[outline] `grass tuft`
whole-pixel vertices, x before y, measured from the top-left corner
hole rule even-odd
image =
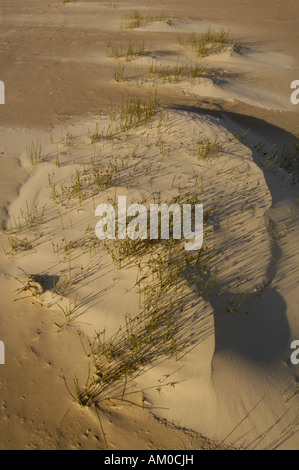
[[[151,23],[157,21],[165,21],[166,17],[164,13],[163,13],[159,16],[154,17],[149,15],[145,16],[141,15],[138,11],[136,11],[132,13],[132,14],[124,16],[121,25],[121,29],[134,29],[140,27],[145,24]]]
[[[111,50],[108,50],[107,54],[109,58],[120,59],[125,58],[127,62],[128,62],[136,58],[148,55],[149,53],[150,52],[145,49],[145,45],[144,42],[140,43],[141,44],[136,44],[131,41],[130,41],[129,45],[125,49],[116,47]]]
[[[42,147],[41,143],[37,140],[37,141],[35,144],[33,141],[30,147],[26,147],[27,156],[29,161],[32,166],[34,166],[42,162],[43,160]]]
[[[185,39],[181,37],[178,38],[178,43],[183,46],[188,46],[195,50],[198,57],[206,57],[213,54],[219,54],[226,50],[230,42],[230,31],[223,29],[217,32],[210,28],[203,35],[199,36],[192,34],[189,38]]]

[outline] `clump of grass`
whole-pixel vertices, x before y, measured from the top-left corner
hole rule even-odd
[[[119,65],[117,69],[114,74],[114,80],[118,83],[124,80],[124,75],[125,69],[124,65]]]
[[[147,99],[143,99],[135,96],[130,98],[126,100],[123,99],[122,104],[120,115],[120,126],[122,131],[127,130],[132,127],[138,126],[142,123],[146,124],[150,122],[157,113],[158,107],[157,94],[153,95],[148,95]]]
[[[39,209],[37,204],[31,209],[29,206],[27,199],[26,201],[26,209],[21,209],[18,217],[13,216],[12,221],[9,226],[8,225],[4,231],[5,233],[16,234],[26,230],[32,230],[36,228],[44,222],[45,208]]]
[[[81,171],[77,169],[74,175],[72,175],[70,185],[66,185],[64,180],[60,185],[60,189],[59,190],[55,183],[51,185],[51,190],[52,192],[51,197],[55,203],[64,205],[69,203],[73,198],[78,198],[80,206],[87,193],[84,187],[84,180],[83,175]]]
[[[27,238],[20,239],[15,236],[8,236],[8,241],[10,246],[10,250],[8,253],[5,249],[4,252],[6,255],[13,254],[17,254],[32,249],[32,245]]]
[[[73,393],[70,389],[68,385],[65,377],[63,376],[64,381],[67,389],[74,402],[78,404],[82,408],[89,408],[93,407],[95,409],[101,430],[102,434],[106,447],[108,447],[108,443],[106,437],[96,400],[94,395],[96,391],[94,387],[94,382],[90,375],[90,367],[89,372],[84,388],[81,388],[78,379],[75,375],[74,379],[75,392]],[[67,412],[63,419],[64,419],[68,412]]]
[[[165,356],[169,357],[175,356],[177,360],[179,355],[194,341],[195,337],[204,331],[190,332],[186,335],[182,334],[181,313],[188,303],[189,286],[195,286],[202,298],[207,299],[212,295],[217,281],[217,270],[214,271],[213,279],[205,280],[205,274],[210,273],[209,265],[215,254],[213,249],[206,247],[198,253],[188,253],[184,250],[180,240],[132,240],[126,239],[111,242],[110,246],[104,245],[118,269],[131,264],[138,267],[139,271],[136,282],[139,292],[141,313],[136,318],[125,315],[125,327],[120,329],[113,337],[107,340],[104,332],[97,334],[91,348],[96,370],[95,377],[95,386],[97,390],[92,395],[99,400],[105,399],[106,391],[121,381],[131,379],[144,367],[159,357]],[[187,191],[183,196],[180,192],[170,203],[175,203],[183,198],[185,203],[195,203],[198,195],[193,195]],[[213,217],[214,209],[205,214],[205,223]]]
[[[128,62],[134,58],[144,56],[149,54],[149,51],[146,51],[144,42],[140,43],[141,44],[136,44],[131,41],[130,40],[130,44],[125,49],[116,47],[111,50],[108,51],[107,55],[112,58],[117,59],[125,58],[127,62]]]
[[[245,50],[245,48],[244,44],[240,41],[236,41],[233,46],[233,52],[235,52],[237,54],[242,54],[240,55],[244,54]]]
[[[152,64],[150,68],[150,74],[154,77],[159,79],[165,82],[173,83],[177,83],[182,80],[187,79],[195,79],[202,76],[204,71],[204,67],[199,64],[188,66],[190,65],[181,65],[177,63],[176,67],[172,68],[168,66],[164,65],[160,65]]]
[[[137,84],[141,82],[142,83],[149,81],[161,81],[164,83],[178,83],[183,80],[191,80],[191,82],[196,79],[206,75],[205,67],[201,64],[189,65],[185,65],[177,63],[175,67],[171,67],[167,65],[161,64],[157,64],[153,62],[149,69],[149,74],[145,75],[138,75],[135,79]],[[126,82],[130,81],[129,77],[125,77],[125,67],[120,64],[114,73],[114,80],[119,83],[120,82]]]
[[[66,321],[69,325],[71,322],[71,317],[72,315],[76,310],[78,306],[78,294],[74,300],[70,299],[69,300],[69,304],[65,306],[58,304],[58,306],[63,313],[66,319]]]
[[[92,157],[91,165],[92,163],[92,177],[90,182],[90,186],[95,185],[97,189],[103,190],[109,188],[118,176],[121,169],[118,165],[116,161],[110,160],[106,167],[99,161]]]
[[[143,56],[146,54],[144,42],[143,42],[140,44],[135,45],[134,43],[130,42],[130,44],[126,52],[126,59],[129,60],[133,57],[138,57]]]
[[[119,4],[117,3],[108,3],[108,2],[103,5],[107,8],[111,8],[115,9],[119,8]]]
[[[160,16],[154,17],[149,15],[145,16],[141,15],[138,11],[136,11],[132,13],[132,14],[124,16],[121,25],[121,29],[134,29],[139,27],[143,25],[144,24],[151,23],[155,21],[165,21],[166,17],[164,13],[163,12]]]
[[[92,156],[89,164],[85,164],[83,169],[76,169],[74,174],[70,175],[70,177],[62,181],[59,185],[53,183],[49,178],[49,187],[51,191],[51,198],[56,204],[64,207],[68,207],[78,201],[81,207],[83,202],[97,194],[101,190],[105,190],[114,185],[118,185],[126,179],[123,173],[127,163],[125,158],[121,159],[112,157],[104,160],[98,157]],[[92,142],[96,142],[105,137],[96,128],[96,133],[90,137]],[[124,122],[126,118],[124,115],[121,125],[125,126]]]
[[[91,143],[93,143],[98,142],[101,138],[101,136],[99,132],[99,125],[97,122],[96,125],[95,132],[92,134],[90,136]]]
[[[219,154],[221,150],[221,146],[217,139],[211,141],[207,139],[200,133],[194,133],[191,141],[186,144],[186,148],[190,156],[194,156],[200,160],[201,159],[205,160],[211,158],[216,158]]]
[[[43,161],[42,146],[38,139],[37,142],[32,142],[31,146],[30,147],[26,147],[27,156],[29,161],[32,166],[34,166],[42,162]]]
[[[141,26],[141,25],[144,21],[144,17],[137,11],[135,11],[135,12],[131,14],[124,17],[122,22],[121,24],[121,28],[124,29],[133,29]]]
[[[219,54],[225,50],[228,46],[230,42],[230,31],[223,29],[218,32],[215,31],[210,28],[203,35],[199,36],[192,34],[189,38],[185,39],[180,37],[178,39],[178,43],[183,46],[189,46],[196,51],[197,57],[206,57],[213,54]]]

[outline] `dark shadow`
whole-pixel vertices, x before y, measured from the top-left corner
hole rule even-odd
[[[276,152],[281,152],[283,157],[291,159],[295,157],[298,164],[299,160],[298,156],[294,155],[294,143],[295,135],[285,130],[262,119],[249,115],[237,113],[225,110],[220,103],[217,110],[213,110],[197,106],[191,106],[181,105],[171,106],[170,108],[180,111],[184,111],[214,118],[221,119],[221,125],[226,128],[229,132],[235,132],[236,127],[243,132],[249,131],[248,133],[238,136],[240,142],[247,146],[250,144],[268,143],[264,149],[264,156],[266,156],[275,143],[276,148]],[[254,152],[254,158],[262,158],[260,152]],[[254,151],[256,149],[252,148],[250,149]]]
[[[228,313],[226,307],[229,303],[229,299],[236,295],[229,291],[224,294],[220,295],[221,290],[218,286],[210,300],[214,312],[215,330],[215,355],[219,352],[224,350],[233,352],[247,360],[253,360],[260,364],[267,362],[271,362],[286,357],[289,348],[291,335],[290,329],[286,314],[286,303],[276,289],[271,286],[277,274],[277,264],[281,258],[282,254],[277,241],[273,241],[271,246],[272,255],[265,271],[265,277],[264,284],[258,289],[256,293],[247,295],[246,299],[239,311],[235,313]]]
[[[273,361],[284,358],[289,347],[290,341],[290,329],[286,315],[286,305],[283,299],[274,288],[269,288],[260,296],[253,296],[247,299],[242,309],[235,314],[227,312],[225,306],[230,298],[234,293],[228,292],[223,296],[211,298],[211,303],[214,311],[215,333],[215,355],[220,352],[227,351],[232,352],[243,357],[247,360],[253,360],[260,364]]]
[[[255,294],[249,293],[241,308],[235,313],[226,311],[230,299],[237,293],[228,291],[220,295],[224,286],[216,285],[212,295],[209,300],[214,311],[215,323],[215,355],[221,351],[230,351],[249,360],[253,360],[259,363],[269,362],[284,358],[290,343],[290,329],[286,314],[286,304],[276,289],[271,286],[276,275],[277,263],[281,255],[279,244],[273,240],[272,247],[272,257],[265,271],[265,279],[264,284]],[[259,119],[234,113],[215,111],[208,111],[202,108],[178,106],[176,109],[221,119],[221,125],[231,132],[232,128],[238,126],[242,131],[249,129],[251,131],[239,139],[246,147],[254,135],[257,142],[264,135],[272,137],[271,143],[284,143],[283,148],[286,149],[288,142],[290,151],[294,142],[294,136],[286,131]],[[276,189],[272,174],[264,172],[267,183],[275,202],[278,202],[279,194],[282,200],[284,195]],[[260,167],[260,154],[253,149],[253,158]],[[208,283],[213,280],[207,278]]]

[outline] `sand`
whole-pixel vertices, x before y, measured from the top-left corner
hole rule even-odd
[[[298,108],[290,102],[291,82],[298,79],[298,7],[295,1],[280,2],[228,1],[152,3],[109,5],[103,2],[49,2],[11,1],[0,4],[1,78],[6,87],[6,104],[1,106],[1,220],[2,226],[0,340],[5,343],[6,363],[1,366],[0,408],[3,425],[0,431],[0,449],[212,449],[217,448],[298,449],[297,367],[290,363],[290,343],[299,337],[298,306],[298,212],[297,161],[294,157],[294,137],[298,132]],[[162,269],[161,279],[150,268],[149,253],[114,262],[104,244],[95,238],[96,206],[117,199],[118,195],[127,196],[128,202],[169,201],[178,194],[182,201],[193,195],[209,215],[205,227],[204,252],[201,268],[190,263],[185,274],[179,252]],[[210,27],[217,31],[229,27],[233,39],[244,44],[243,54],[237,53],[231,44],[221,53],[200,60],[206,69],[201,77],[169,80],[149,74],[149,68],[193,67],[197,60],[191,48],[179,45],[176,37],[202,33]],[[159,108],[149,121],[127,128],[118,114],[122,100],[154,97],[156,89]],[[105,339],[116,337],[117,350],[107,363],[99,352],[88,354],[96,333],[105,330]],[[135,367],[105,386],[102,376],[120,364],[132,357],[136,337],[145,338],[140,344]],[[76,393],[74,377],[81,387],[96,379],[97,400],[89,407],[81,407],[71,397]],[[166,19],[151,21],[133,30],[119,29],[123,16],[135,10],[155,18],[165,11]],[[124,48],[132,41],[145,44],[146,54],[128,61],[111,57],[113,48]],[[159,309],[162,326],[153,329],[148,343],[148,320],[144,299],[148,299],[150,307]],[[124,67],[124,80],[114,81],[114,74],[119,66]],[[95,172],[112,176],[108,183],[95,179]],[[152,302],[162,281],[166,279],[157,304]],[[40,152],[42,161],[32,166],[29,160]],[[100,361],[100,369],[94,379],[93,360]],[[126,321],[132,328],[125,339]]]

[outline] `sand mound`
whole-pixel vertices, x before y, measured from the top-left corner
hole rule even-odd
[[[115,338],[106,344],[121,349],[135,337],[142,338],[148,328],[148,316],[154,308],[159,311],[159,323],[151,330],[152,346],[148,349],[146,336],[138,347],[137,365],[132,368],[132,377],[162,418],[222,441],[229,435],[229,442],[249,446],[274,444],[293,417],[293,406],[287,406],[281,392],[291,384],[291,373],[286,364],[291,336],[296,331],[292,308],[296,283],[294,272],[297,230],[295,219],[298,212],[293,191],[284,173],[269,174],[270,186],[260,165],[271,165],[272,160],[259,157],[234,137],[225,121],[184,112],[159,112],[146,126],[122,128],[118,118],[104,116],[97,122],[83,123],[67,130],[63,137],[54,131],[49,145],[41,144],[40,161],[33,168],[18,197],[9,209],[10,217],[6,228],[15,244],[10,257],[10,275],[20,280],[20,292],[35,296],[45,306],[65,315],[65,324],[72,324],[94,342],[96,333],[106,331],[105,338]],[[198,262],[196,252],[188,262],[180,248],[146,245],[129,248],[116,241],[106,245],[95,237],[95,209],[98,204],[116,201],[119,195],[126,196],[129,202],[177,201],[181,203],[191,200],[204,204],[205,214],[204,245]],[[150,267],[160,252],[160,263],[167,255],[169,270],[163,282]],[[23,164],[29,171],[33,150],[40,147],[36,144],[22,155]],[[257,425],[266,432],[261,441],[256,442],[253,428]],[[155,286],[158,281],[166,285],[158,295]],[[128,352],[127,362],[137,353],[133,347]],[[96,395],[100,400],[106,394],[101,387]],[[98,374],[105,376],[105,366],[102,362]],[[273,204],[273,187],[280,196]],[[121,359],[116,355],[113,360],[119,368]],[[19,248],[25,238],[29,249]],[[126,333],[124,338],[119,330],[120,325]],[[114,379],[119,386],[121,375]],[[109,381],[100,387],[112,386]],[[159,300],[152,304],[155,294]]]

